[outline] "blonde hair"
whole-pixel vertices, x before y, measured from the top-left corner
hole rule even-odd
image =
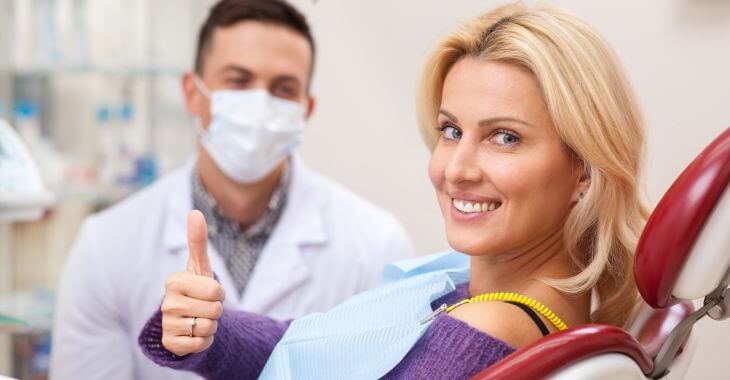
[[[521,4],[512,4],[499,7],[475,19],[449,35],[440,43],[426,64],[418,96],[418,116],[421,133],[429,149],[433,149],[438,141],[437,120],[444,81],[451,67],[463,57],[475,57],[489,61],[513,64],[529,70],[537,79],[558,134],[567,148],[585,164],[591,180],[590,188],[583,199],[572,209],[565,223],[564,236],[568,253],[580,270],[574,277],[544,281],[565,293],[594,292],[598,304],[590,318],[595,322],[626,326],[640,301],[633,278],[633,256],[639,237],[649,213],[640,195],[638,180],[643,159],[644,141],[643,121],[630,86],[613,52],[594,30],[576,17],[562,11],[550,8],[531,9]]]

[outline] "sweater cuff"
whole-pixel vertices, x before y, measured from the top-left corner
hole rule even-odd
[[[200,361],[205,355],[206,351],[196,354],[190,354],[183,356],[178,356],[169,351],[163,346],[162,341],[163,330],[162,327],[162,312],[158,309],[147,322],[143,328],[138,338],[138,343],[144,355],[159,365],[175,369],[181,369],[195,367],[196,362]]]

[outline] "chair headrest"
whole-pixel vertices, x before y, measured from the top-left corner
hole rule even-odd
[[[635,279],[640,292],[648,304],[656,308],[666,307],[682,299],[699,298],[709,293],[723,281],[730,265],[730,234],[727,227],[730,223],[730,195],[727,189],[730,182],[730,128],[728,128],[706,148],[699,155],[680,175],[663,197],[648,220],[638,244],[635,261]],[[676,290],[678,282],[684,282],[681,292]]]

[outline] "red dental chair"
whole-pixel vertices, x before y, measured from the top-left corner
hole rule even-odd
[[[635,277],[638,288],[647,305],[637,318],[630,332],[612,326],[593,324],[578,326],[546,337],[516,352],[478,374],[473,379],[682,379],[691,359],[695,343],[691,330],[694,323],[706,315],[718,321],[730,317],[730,195],[730,127],[710,144],[683,172],[660,201],[647,223],[638,244],[635,260]],[[691,301],[704,298],[703,306],[695,311]]]

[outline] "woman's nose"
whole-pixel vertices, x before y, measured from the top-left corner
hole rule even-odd
[[[478,164],[478,144],[473,144],[468,142],[460,141],[454,151],[446,167],[445,173],[445,177],[448,181],[457,183],[464,182],[480,182],[483,177],[483,173]]]

